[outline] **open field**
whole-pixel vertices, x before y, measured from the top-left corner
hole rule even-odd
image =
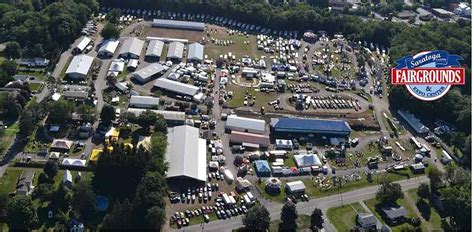
[[[259,52],[258,52],[256,48],[257,40],[255,35],[248,35],[248,37],[244,35],[236,35],[238,34],[230,35],[227,33],[226,28],[214,25],[208,25],[207,32],[208,30],[207,37],[208,41],[206,42],[205,47],[204,53],[211,59],[217,59],[221,55],[227,54],[230,52],[237,57],[235,59],[239,59],[245,56],[248,56],[253,58],[264,54]],[[227,46],[217,45],[211,42],[211,38],[221,40],[229,40],[235,43]],[[249,41],[249,44],[245,44],[244,41]],[[209,30],[212,29],[212,32]]]
[[[425,221],[422,221],[422,225],[429,231],[441,231],[443,230],[442,225],[442,219],[440,215],[437,211],[433,206],[429,200],[424,199],[420,199],[417,193],[417,189],[413,189],[406,192],[406,195],[411,198],[415,203],[416,201],[416,206],[422,217]]]
[[[297,226],[296,231],[304,231],[308,230],[311,225],[311,217],[308,215],[298,215],[298,219],[297,217],[296,222]],[[267,229],[271,232],[284,231],[288,228],[281,228],[280,224],[281,222],[281,220],[274,220],[276,221],[271,221],[269,229]]]
[[[345,205],[338,207],[329,209],[326,214],[330,221],[336,228],[339,231],[350,231],[355,225],[356,227],[356,219],[357,213],[361,212],[365,212],[365,211],[362,206],[358,203],[354,203],[346,205]]]
[[[9,193],[15,191],[17,182],[22,172],[22,170],[14,169],[7,169],[7,170],[4,175],[0,180],[0,192],[3,193]]]
[[[278,95],[265,93],[258,91],[257,91],[253,88],[247,88],[238,86],[233,84],[229,84],[226,88],[226,90],[234,92],[233,93],[233,97],[229,100],[226,103],[228,107],[232,108],[236,108],[244,106],[244,100],[246,92],[248,91],[248,93],[255,97],[256,101],[255,100],[255,105],[251,106],[255,109],[260,109],[262,106],[267,108],[269,107],[268,102],[276,100],[277,97],[278,99]],[[250,100],[249,103],[251,102]]]

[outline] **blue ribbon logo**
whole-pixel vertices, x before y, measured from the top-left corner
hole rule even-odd
[[[415,58],[411,55],[404,56],[396,61],[397,64],[396,69],[400,69],[405,68],[411,69],[419,67],[427,64],[434,63],[436,68],[449,67],[453,67],[451,66],[457,67],[461,66],[459,60],[464,59],[458,55],[450,55],[447,51],[441,50],[434,50],[436,51],[431,51],[424,54]]]

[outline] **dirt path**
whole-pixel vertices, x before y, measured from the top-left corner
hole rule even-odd
[[[424,218],[416,205],[416,203],[412,197],[406,192],[404,192],[404,198],[409,205],[411,205],[413,210],[417,217],[419,217],[422,223],[422,226],[423,224],[425,228],[426,226],[427,231],[433,231],[433,229],[431,223],[430,223],[424,219]]]

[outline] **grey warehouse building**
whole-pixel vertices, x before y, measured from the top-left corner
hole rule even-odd
[[[204,45],[203,45],[199,43],[193,43],[188,46],[188,52],[187,57],[188,61],[193,62],[200,62],[203,60],[204,54]]]
[[[133,73],[132,72],[132,77],[138,82],[143,84],[149,81],[154,77],[160,75],[165,71],[167,70],[167,67],[162,65],[158,63],[153,63]]]
[[[182,21],[176,20],[155,19],[154,18],[152,25],[152,27],[162,28],[179,29],[191,30],[202,31],[205,29],[205,24],[201,22]]]
[[[145,58],[148,60],[159,60],[161,56],[162,50],[163,52],[164,43],[163,41],[157,40],[151,40],[149,43],[149,44],[146,51]]]
[[[183,56],[184,50],[184,44],[179,42],[173,42],[169,44],[169,46],[167,56],[168,59],[173,61],[176,62],[180,62]]]
[[[120,51],[119,54],[120,57],[128,59],[137,59],[139,58],[144,45],[144,41],[141,40],[136,38],[129,38],[124,41]]]
[[[154,86],[154,87],[168,91],[177,94],[179,94],[193,97],[194,96],[200,92],[200,88],[199,87],[171,80],[164,78],[160,78],[155,81]]]

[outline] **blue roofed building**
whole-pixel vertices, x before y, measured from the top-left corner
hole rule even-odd
[[[421,121],[412,114],[409,112],[403,109],[399,109],[397,112],[407,123],[411,128],[413,130],[417,133],[420,134],[426,134],[429,132],[429,128],[424,125]]]
[[[271,174],[271,169],[268,162],[265,160],[257,160],[253,163],[255,164],[255,168],[257,176],[270,176]]]
[[[273,138],[284,139],[301,139],[303,138],[307,140],[325,140],[327,141],[332,138],[343,138],[348,137],[351,132],[351,128],[347,122],[342,120],[313,119],[297,118],[272,118],[270,123],[271,129],[271,135]]]

